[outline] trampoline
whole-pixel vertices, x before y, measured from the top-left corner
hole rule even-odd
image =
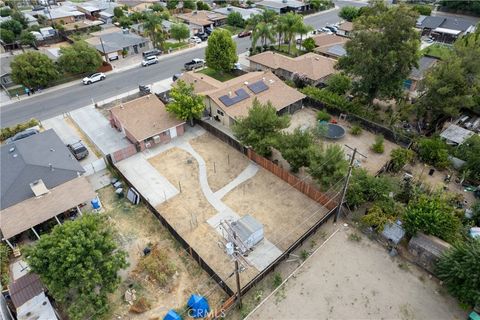
[[[326,129],[322,130],[319,130],[324,132],[322,135],[327,138],[332,139],[339,139],[344,137],[345,135],[345,129],[341,126],[337,124],[323,122],[319,122],[319,128],[322,126],[326,126]]]

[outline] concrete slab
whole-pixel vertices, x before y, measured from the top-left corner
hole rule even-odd
[[[87,175],[87,179],[93,187],[95,191],[96,191],[104,187],[109,185],[112,177],[110,174],[109,170],[104,169],[104,170],[96,172],[95,173],[88,176]]]
[[[133,156],[126,159],[115,164],[117,167],[123,174],[147,200],[154,207],[173,197],[180,192],[164,177],[150,164],[142,153],[138,153]]]
[[[253,251],[245,258],[248,261],[259,271],[265,269],[269,265],[277,258],[282,254],[282,251],[279,249],[272,243],[265,238],[263,241],[255,246]]]
[[[222,199],[226,194],[245,181],[251,178],[258,172],[259,168],[255,163],[250,163],[236,178],[215,193],[215,195],[218,199]]]
[[[71,117],[80,128],[104,155],[109,154],[124,148],[131,144],[121,133],[111,127],[109,122],[93,105],[75,110],[70,113]]]

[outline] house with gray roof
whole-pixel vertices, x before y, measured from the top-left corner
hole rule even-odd
[[[2,89],[4,88],[8,88],[14,85],[14,83],[11,76],[11,71],[12,71],[10,66],[12,59],[13,61],[14,56],[10,55],[5,55],[1,57],[0,58],[0,80]]]
[[[262,14],[263,10],[262,10],[258,8],[244,8],[233,6],[228,6],[226,7],[220,7],[216,9],[213,10],[213,12],[219,13],[227,16],[231,13],[236,12],[236,13],[240,13],[243,19],[246,20],[252,17],[253,15]]]
[[[475,26],[469,21],[453,17],[427,16],[420,16],[417,20],[416,27],[422,31],[422,36],[429,36],[433,37],[437,41],[450,43],[455,41],[459,37],[465,34],[471,33],[475,31]]]
[[[420,83],[424,78],[428,70],[429,70],[437,64],[439,60],[437,58],[429,56],[424,56],[420,58],[418,63],[418,67],[413,68],[407,80],[405,80],[404,85],[405,89],[411,93],[415,93],[421,90]]]
[[[94,47],[103,55],[108,55],[114,53],[120,55],[125,52],[130,55],[138,54],[151,49],[151,43],[149,39],[133,33],[131,33],[128,31],[121,31],[117,32],[114,32],[97,36],[95,40]]]
[[[310,10],[310,5],[307,3],[294,0],[265,0],[257,3],[255,5],[264,9],[272,10],[280,14],[291,12],[301,12]]]
[[[52,129],[0,146],[0,152],[1,187],[0,192],[0,218],[2,222],[0,229],[4,240],[10,245],[8,239],[13,237],[81,204],[88,202],[95,197],[92,187],[83,175],[85,171],[63,143],[54,130]]]

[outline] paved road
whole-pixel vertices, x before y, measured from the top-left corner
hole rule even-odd
[[[7,105],[0,107],[0,126],[4,127],[12,125],[31,118],[36,118],[42,120],[92,104],[92,101],[100,101],[137,88],[139,84],[148,84],[168,78],[182,69],[184,63],[194,58],[204,58],[204,47],[166,58],[157,64],[146,68],[139,67],[121,72],[108,74],[106,80],[86,87],[80,83],[66,88],[60,89]],[[317,29],[331,23],[339,22],[338,9],[307,17],[304,21]],[[238,54],[247,51],[250,46],[250,38],[236,39]],[[336,1],[336,5],[340,7],[347,5],[364,6],[366,2],[350,1]]]

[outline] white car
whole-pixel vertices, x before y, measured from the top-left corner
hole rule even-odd
[[[95,73],[83,78],[83,80],[82,81],[84,85],[88,85],[93,83],[96,82],[104,80],[106,77],[104,73]]]
[[[189,42],[193,43],[198,44],[202,43],[202,41],[199,37],[195,36],[194,36],[190,38],[189,41]]]
[[[157,57],[158,56],[147,56],[142,62],[142,66],[145,67],[150,65],[157,64],[159,61]]]

